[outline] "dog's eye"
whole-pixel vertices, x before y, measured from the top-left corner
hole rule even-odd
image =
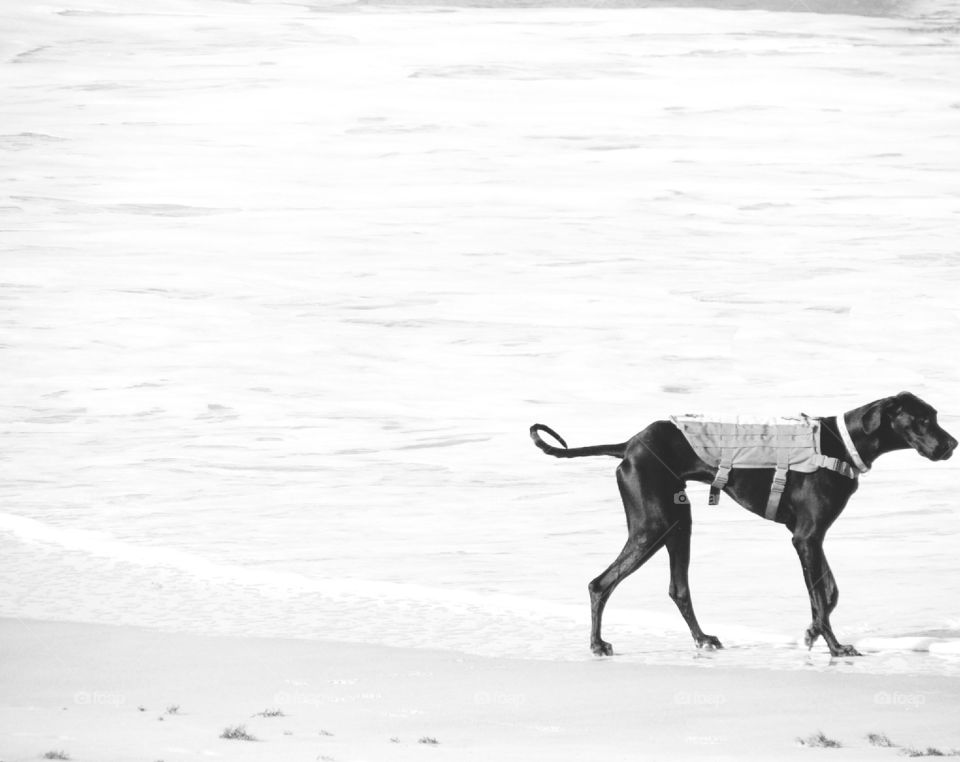
[[[917,422],[920,427],[926,427],[929,423],[929,418],[925,417],[921,417],[917,419]]]

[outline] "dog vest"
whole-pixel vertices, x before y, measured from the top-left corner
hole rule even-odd
[[[852,479],[857,478],[857,471],[847,463],[837,458],[825,456],[821,453],[820,442],[821,428],[820,419],[806,416],[778,418],[722,417],[709,417],[688,414],[671,416],[670,420],[681,430],[697,455],[710,466],[718,470],[711,485],[709,503],[716,504],[732,468],[775,469],[765,514],[768,519],[774,520],[784,490],[788,471],[811,473],[820,468],[828,468]],[[847,433],[842,416],[837,419],[841,432]]]

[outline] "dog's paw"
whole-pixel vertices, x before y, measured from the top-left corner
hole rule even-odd
[[[831,649],[831,656],[862,656],[862,654],[856,650],[854,646],[839,644],[835,649]]]
[[[591,645],[591,649],[594,654],[600,656],[609,656],[613,655],[613,649],[611,644],[605,641],[601,640],[598,642],[593,642]]]
[[[720,650],[724,648],[719,639],[715,636],[703,634],[696,641],[697,648],[706,648],[709,650]]]
[[[808,650],[812,648],[820,636],[819,632],[811,626],[811,627],[806,630],[804,638],[804,644],[807,646]]]

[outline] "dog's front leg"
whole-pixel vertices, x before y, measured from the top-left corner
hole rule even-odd
[[[823,636],[833,656],[858,656],[861,654],[851,645],[840,644],[829,623],[829,615],[835,607],[838,599],[838,588],[823,551],[823,538],[819,536],[809,536],[801,534],[794,534],[793,543],[801,563],[810,599],[813,620],[806,634],[805,642],[810,648],[819,636]]]

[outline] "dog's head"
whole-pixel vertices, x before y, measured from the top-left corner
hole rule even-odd
[[[905,445],[915,450],[928,459],[935,461],[948,460],[958,444],[957,440],[942,428],[937,421],[937,411],[933,407],[910,392],[902,392],[897,395],[880,401],[876,408],[868,414],[870,421],[865,421],[868,429],[875,428],[888,432]]]

